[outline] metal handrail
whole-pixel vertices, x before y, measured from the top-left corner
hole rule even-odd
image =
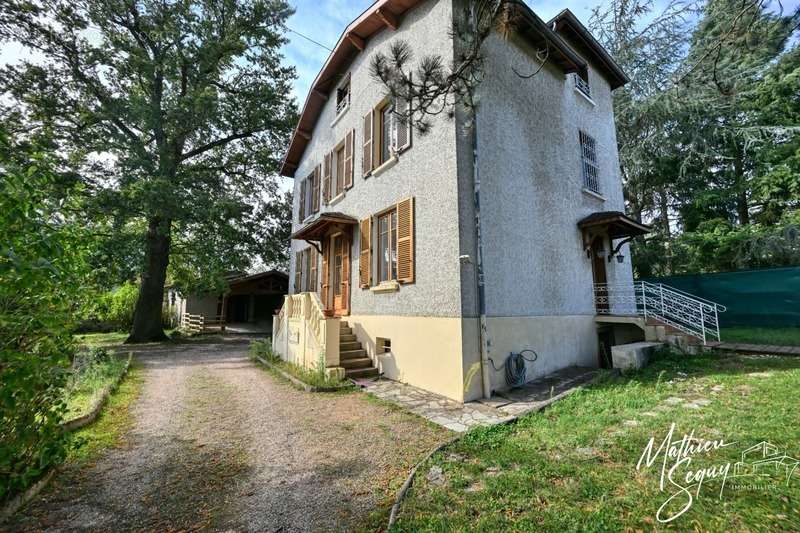
[[[726,311],[726,307],[712,301],[695,296],[666,285],[639,281],[626,284],[594,284],[595,309],[598,314],[610,314],[619,313],[622,309],[649,318],[654,318],[685,333],[702,338],[704,345],[710,336],[720,341],[718,314]]]
[[[643,281],[638,282],[633,283],[639,283],[656,287],[663,287],[663,288],[689,297],[695,300],[701,301],[710,305],[716,306],[719,312],[724,312],[728,309],[723,305],[687,292],[665,284],[656,284]]]

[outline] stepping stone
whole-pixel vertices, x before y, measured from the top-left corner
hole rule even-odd
[[[623,425],[629,427],[636,427],[640,425],[640,424],[638,421],[634,420],[625,420],[627,421],[623,421]]]
[[[594,456],[598,455],[598,453],[597,449],[590,447],[583,447],[581,448],[576,448],[576,450],[575,451],[581,455],[588,456]]]
[[[501,470],[501,468],[497,466],[491,466],[493,467],[488,467],[484,472],[486,476],[491,477],[495,477],[499,475]]]
[[[702,407],[696,403],[690,402],[683,405],[684,408],[693,409],[699,409]]]
[[[666,399],[665,398],[664,403],[671,405],[676,405],[684,402],[684,398],[674,397],[670,397]]]
[[[443,485],[446,481],[441,467],[437,466],[432,466],[427,474],[426,479],[432,484],[439,486]]]
[[[642,412],[641,415],[649,417],[657,417],[658,415],[657,413],[651,412]]]
[[[715,386],[711,388],[711,391],[716,393],[721,392],[724,388],[724,386],[722,385],[715,385]]]
[[[703,398],[698,398],[700,399],[695,399],[693,403],[697,404],[697,405],[705,407],[711,404],[711,401],[707,399]]]
[[[771,372],[753,372],[753,373],[746,374],[751,377],[763,378],[770,377],[773,375]]]

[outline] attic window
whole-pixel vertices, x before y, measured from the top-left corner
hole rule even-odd
[[[588,76],[584,77],[577,73],[574,73],[573,76],[574,80],[575,88],[589,98],[591,98],[591,94],[590,87],[588,80]]]
[[[349,107],[350,101],[350,79],[349,74],[345,81],[337,88],[336,93],[336,102],[337,116],[345,111]]]

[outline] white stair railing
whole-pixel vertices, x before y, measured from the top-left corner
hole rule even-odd
[[[633,314],[656,320],[702,340],[704,344],[709,340],[720,340],[718,314],[727,310],[724,306],[703,298],[698,297],[666,285],[640,281],[627,284],[594,284],[594,298],[596,313],[601,314],[628,315]]]

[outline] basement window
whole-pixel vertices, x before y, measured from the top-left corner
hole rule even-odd
[[[387,338],[382,338],[378,337],[376,340],[376,350],[377,354],[384,354],[391,353],[391,340]]]

